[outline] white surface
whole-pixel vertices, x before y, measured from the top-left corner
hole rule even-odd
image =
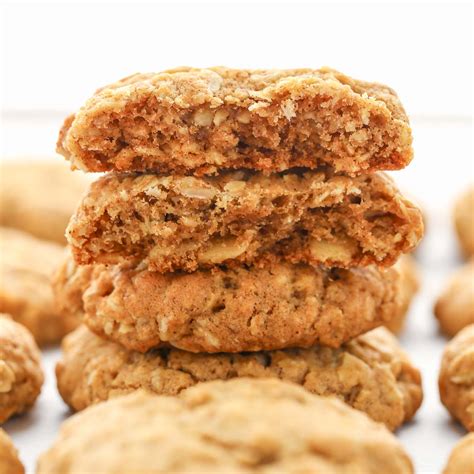
[[[397,434],[412,457],[418,473],[440,473],[454,442],[463,434],[463,428],[452,422],[438,399],[437,378],[441,353],[446,341],[438,332],[432,312],[433,303],[447,275],[460,264],[451,225],[450,214],[453,199],[469,181],[474,181],[472,138],[472,124],[464,121],[446,122],[414,121],[415,144],[416,156],[414,162],[406,169],[393,174],[402,188],[417,199],[425,210],[428,223],[426,237],[417,255],[423,272],[423,287],[408,317],[408,325],[400,341],[422,372],[425,395],[424,402],[414,421],[400,430]],[[51,350],[44,353],[44,363],[46,371],[46,384],[38,403],[30,414],[7,423],[5,428],[12,436],[30,473],[34,472],[34,467],[38,454],[50,446],[67,411],[56,391],[53,368],[60,351]],[[7,139],[2,150],[3,156],[28,155],[35,153],[43,156],[51,154],[60,120],[44,118],[40,120],[14,120],[4,124],[3,132]]]

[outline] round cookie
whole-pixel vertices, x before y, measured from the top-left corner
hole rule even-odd
[[[470,433],[462,438],[455,446],[452,451],[448,460],[448,462],[442,474],[474,474],[474,433]]]
[[[467,325],[474,324],[474,260],[471,260],[452,275],[443,291],[437,299],[434,309],[434,313],[439,323],[441,330],[451,338]]]
[[[451,414],[455,418],[461,422],[467,430],[474,431],[474,324],[471,324],[459,332],[447,345],[443,354],[439,378],[439,388],[441,401]]]
[[[395,474],[413,473],[411,461],[399,442],[384,426],[371,420],[365,415],[348,407],[338,400],[313,395],[296,385],[275,380],[257,380],[244,378],[227,381],[215,381],[201,384],[184,391],[180,397],[153,396],[140,392],[116,398],[89,408],[66,421],[55,444],[40,457],[37,474],[56,472],[75,474],[94,471],[104,474],[131,472],[270,473],[283,473],[320,472],[338,474],[353,472]]]
[[[457,201],[454,208],[454,220],[455,228],[462,253],[467,257],[474,256],[474,184],[460,196]]]
[[[250,377],[261,378],[274,377],[300,384],[312,393],[329,396],[335,395],[356,409],[366,412],[374,420],[385,423],[392,430],[413,417],[422,400],[421,374],[411,363],[393,335],[384,328],[378,328],[355,339],[339,349],[317,346],[307,349],[290,349],[275,351],[234,354],[195,354],[175,349],[157,349],[144,354],[128,351],[118,344],[101,339],[84,327],[80,327],[65,338],[62,345],[64,358],[57,364],[56,371],[59,392],[67,404],[74,410],[81,410],[92,404],[142,388],[161,395],[176,395],[184,389],[201,382],[239,377]]]
[[[53,306],[53,297],[50,280],[53,272],[64,258],[64,248],[56,243],[40,240],[26,233],[12,228],[0,227],[0,253],[2,257],[0,261],[0,312],[8,313],[17,321],[29,329],[39,345],[55,343],[61,340],[64,335],[76,327],[79,319],[69,313],[58,313]]]
[[[64,245],[66,243],[65,232],[68,222],[92,177],[79,173],[72,173],[67,165],[56,159],[48,160],[17,160],[3,161],[0,165],[0,171],[2,175],[2,184],[0,188],[0,225],[19,229],[29,233],[41,239],[50,240]]]
[[[407,254],[402,256],[394,266],[400,271],[399,288],[399,309],[397,312],[396,316],[384,324],[391,332],[397,335],[401,333],[405,325],[406,317],[414,297],[418,291],[420,286],[420,276],[416,261],[415,260],[412,255]]]
[[[13,415],[25,412],[33,405],[41,390],[44,378],[40,362],[40,353],[32,336],[26,328],[12,320],[8,315],[0,314],[0,423],[4,422]]]
[[[264,268],[247,267],[227,268],[217,267],[212,270],[203,270],[192,273],[161,274],[131,266],[75,266],[70,256],[55,275],[53,282],[58,312],[82,315],[84,323],[98,335],[120,343],[129,349],[143,352],[163,344],[194,352],[233,352],[269,350],[291,347],[309,347],[317,343],[337,347],[356,336],[391,320],[400,308],[399,271],[393,268],[379,269],[375,267],[348,269],[315,269],[309,266],[276,263]]]
[[[24,468],[21,462],[18,457],[18,453],[11,440],[4,430],[0,429],[0,474],[24,474]]]

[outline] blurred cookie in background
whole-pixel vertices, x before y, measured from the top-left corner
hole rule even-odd
[[[5,474],[24,474],[25,470],[21,462],[18,457],[18,452],[14,446],[10,438],[5,431],[0,428],[0,473]]]
[[[474,431],[474,324],[471,324],[458,333],[447,345],[443,353],[439,378],[439,389],[441,401],[446,408],[454,418],[461,422],[468,431]]]
[[[32,333],[38,344],[43,345],[59,342],[65,334],[77,327],[77,321],[73,316],[60,314],[53,308],[53,297],[50,280],[52,273],[64,258],[64,249],[60,244],[38,239],[24,232],[12,228],[0,227],[0,312],[10,313],[14,319],[28,328]]]
[[[0,314],[0,423],[4,422],[14,415],[26,412],[35,402],[41,390],[44,378],[40,360],[40,352],[30,332],[23,325],[16,323],[8,314]]]
[[[396,316],[384,325],[392,332],[397,335],[401,333],[405,326],[406,318],[413,300],[420,287],[421,278],[419,269],[414,257],[410,254],[405,254],[399,259],[395,265],[395,268],[398,269],[400,275],[399,286],[399,309]]]
[[[474,474],[474,433],[470,433],[462,438],[454,447],[451,453],[446,466],[442,474]]]
[[[5,160],[0,163],[0,225],[19,229],[29,233],[39,238],[66,244],[64,233],[69,220],[86,188],[93,178],[81,172],[72,173],[68,166],[61,160],[17,160]]]
[[[434,313],[439,323],[441,329],[447,336],[452,337],[469,324],[474,324],[474,258],[472,260],[457,270],[449,279],[444,289],[438,298],[434,307]]]
[[[474,256],[474,185],[471,185],[469,189],[464,192],[457,200],[454,209],[454,220],[455,228],[462,253],[466,258]]]

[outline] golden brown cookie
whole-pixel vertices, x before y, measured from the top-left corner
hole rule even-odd
[[[474,323],[463,328],[447,345],[443,354],[439,378],[439,383],[440,397],[442,402],[454,418],[458,420],[470,431],[474,431]]]
[[[448,460],[448,462],[442,474],[474,474],[474,433],[470,433],[462,438],[455,446],[452,451]]]
[[[117,344],[103,340],[82,326],[65,338],[62,345],[63,357],[56,367],[58,388],[65,402],[74,410],[81,410],[92,404],[142,388],[161,395],[176,395],[184,389],[201,382],[239,377],[252,377],[259,378],[274,377],[300,384],[313,393],[326,396],[334,395],[358,410],[364,411],[374,420],[384,423],[392,430],[412,418],[422,401],[421,377],[395,339],[385,328],[378,328],[354,339],[339,349],[316,346],[309,349],[291,349],[275,351],[233,354],[195,354],[175,349],[158,349],[145,353],[129,352]]]
[[[401,195],[390,178],[382,173],[357,177],[338,176],[329,171],[306,171],[267,175],[238,171],[205,178],[146,175],[110,174],[93,183],[66,230],[77,263],[122,263],[126,261],[140,262],[152,271],[164,272],[182,270],[189,271],[221,264],[249,264],[263,266],[275,260],[343,268],[373,264],[389,266],[402,254],[415,248],[424,233],[421,212]]]
[[[62,244],[66,243],[65,230],[70,218],[91,179],[82,173],[72,173],[64,163],[58,161],[34,160],[36,161],[17,160],[13,161],[3,161],[0,165],[1,180],[0,193],[0,225],[20,229],[42,239],[55,241]]]
[[[58,342],[67,333],[77,326],[78,320],[69,314],[60,314],[53,308],[53,297],[50,280],[53,272],[64,258],[64,248],[56,243],[38,239],[24,232],[11,228],[0,228],[0,312],[10,313],[15,320],[27,327],[40,345]]]
[[[97,334],[120,343],[129,349],[143,352],[163,344],[194,352],[235,352],[279,349],[289,347],[309,347],[317,343],[337,347],[356,336],[391,320],[400,309],[399,272],[396,268],[382,269],[371,267],[350,270],[314,268],[304,265],[272,264],[265,268],[246,267],[218,268],[187,273],[162,274],[131,266],[75,266],[72,258],[67,258],[52,280],[58,313],[82,316],[84,323]]]
[[[43,373],[41,367],[39,350],[31,334],[26,328],[12,320],[9,315],[0,314],[0,423],[4,422],[13,415],[25,412],[33,405],[40,392],[43,381]]]
[[[18,452],[14,446],[11,440],[5,431],[0,428],[0,474],[24,474],[24,468],[18,456]]]
[[[102,474],[140,472],[167,473],[171,472],[264,474],[299,473],[322,473],[341,474],[358,472],[366,474],[407,474],[413,472],[411,461],[399,442],[382,424],[377,423],[338,400],[313,395],[297,385],[275,380],[258,380],[245,378],[228,381],[215,381],[201,384],[184,391],[180,397],[152,396],[141,391],[101,403],[75,415],[65,422],[55,443],[39,460],[37,474],[98,472]]]
[[[222,168],[247,168],[274,172],[296,167],[315,167],[329,165],[338,171],[351,174],[382,169],[400,169],[408,164],[412,157],[412,137],[407,117],[394,91],[386,86],[355,80],[331,69],[265,70],[238,70],[221,67],[198,69],[184,67],[159,73],[136,74],[98,90],[75,115],[67,118],[60,133],[57,150],[72,162],[73,166],[89,171],[156,171],[172,174],[210,174]]]
[[[457,201],[454,208],[454,221],[460,247],[463,253],[467,257],[474,256],[474,184],[460,196]]]
[[[455,272],[450,278],[442,292],[438,298],[434,307],[434,312],[442,331],[451,338],[467,325],[474,324],[474,259]]]
[[[397,262],[395,266],[399,271],[400,275],[399,284],[399,309],[395,317],[389,321],[384,325],[394,333],[398,335],[403,329],[405,325],[406,317],[413,299],[420,287],[420,274],[415,260],[412,255],[403,255]]]

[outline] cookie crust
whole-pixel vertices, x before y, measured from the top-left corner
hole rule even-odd
[[[56,311],[53,305],[53,296],[50,280],[53,273],[64,257],[64,248],[56,243],[38,239],[26,233],[15,229],[0,227],[0,312],[7,313],[30,330],[38,344],[43,345],[59,342],[65,334],[77,327],[79,321],[69,313],[62,314]]]
[[[144,354],[128,351],[118,344],[101,339],[84,327],[80,327],[62,342],[63,357],[56,367],[58,389],[65,402],[74,410],[81,410],[92,404],[142,388],[159,395],[176,395],[185,389],[198,383],[214,380],[225,380],[237,377],[276,378],[300,384],[312,393],[327,396],[334,395],[354,408],[365,412],[376,421],[383,422],[391,431],[412,418],[422,401],[421,377],[395,339],[385,328],[378,328],[354,339],[339,349],[317,346],[307,349],[292,349],[251,353],[229,354],[194,354],[176,349],[153,350]]]
[[[0,428],[0,473],[5,474],[24,474],[24,468],[21,462],[18,457],[18,453],[11,440],[7,434],[4,430]]]
[[[447,345],[442,357],[441,367],[439,377],[439,388],[441,401],[454,418],[460,421],[468,431],[474,431],[474,324],[471,324],[460,331]]]
[[[454,272],[454,273],[449,279],[445,287],[439,296],[434,307],[434,313],[439,323],[441,329],[447,336],[452,337],[469,324],[474,324],[474,259]]]
[[[459,244],[463,255],[467,258],[474,256],[474,184],[458,198],[454,208],[454,222]]]
[[[474,474],[474,433],[471,433],[466,435],[456,444],[451,453],[446,466],[442,474]]]
[[[338,400],[312,395],[299,386],[275,380],[235,379],[227,382],[217,381],[200,384],[185,391],[178,397],[152,396],[143,392],[128,395],[101,403],[75,415],[65,422],[55,443],[39,460],[37,474],[56,472],[71,474],[98,471],[104,474],[126,472],[181,472],[263,474],[314,472],[340,474],[351,472],[402,474],[414,472],[411,461],[399,442],[384,426],[371,420],[365,415],[347,406]],[[131,426],[135,429],[117,429]],[[86,445],[95,449],[85,449]]]
[[[161,274],[133,267],[96,265],[76,266],[71,258],[67,258],[52,280],[58,311],[81,315],[84,323],[100,336],[119,342],[129,349],[143,352],[163,344],[194,352],[232,352],[270,350],[291,347],[309,347],[317,343],[337,347],[356,336],[391,320],[400,309],[399,272],[396,268],[380,269],[373,267],[346,270],[314,268],[302,265],[274,264],[262,269],[252,267],[224,268],[178,274]]]
[[[337,171],[352,174],[377,170],[401,169],[412,160],[412,138],[407,116],[394,91],[383,85],[355,80],[332,69],[262,70],[236,70],[222,67],[198,69],[184,67],[159,73],[136,74],[98,90],[76,114],[67,118],[59,135],[57,151],[70,160],[73,166],[88,171],[153,171],[172,174],[211,174],[221,169],[245,168],[271,172],[297,167],[315,168],[322,165],[329,165]]]
[[[4,422],[12,416],[26,411],[33,405],[41,390],[44,378],[40,362],[40,352],[31,334],[26,328],[12,320],[9,315],[0,314],[0,423]]]
[[[420,211],[401,195],[390,178],[382,173],[354,178],[335,175],[329,170],[312,171],[302,170],[267,176],[257,173],[238,171],[205,178],[141,175],[106,175],[93,184],[68,226],[67,235],[78,263],[121,263],[125,261],[140,262],[152,271],[164,272],[181,270],[188,271],[211,267],[217,264],[236,265],[248,264],[264,266],[269,262],[285,260],[290,262],[343,268],[373,264],[390,266],[403,254],[415,248],[423,234],[423,224]]]

